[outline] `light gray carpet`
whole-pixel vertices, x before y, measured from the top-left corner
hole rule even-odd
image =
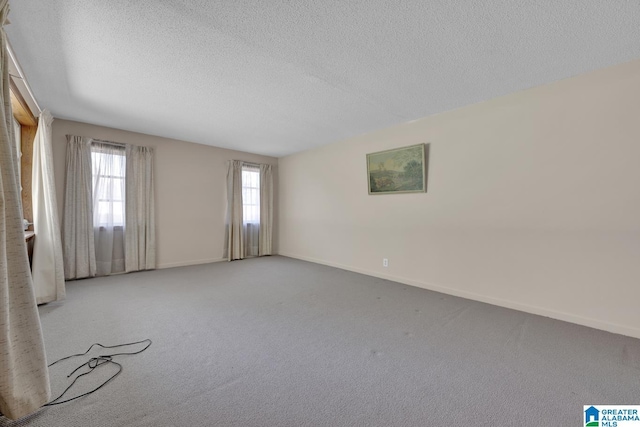
[[[341,270],[282,257],[264,258],[138,273],[68,283],[68,301],[49,305],[40,307],[49,361],[85,350],[93,342],[112,344],[148,338],[155,342],[144,354],[119,358],[125,371],[102,390],[72,403],[45,409],[32,417],[12,423],[0,419],[0,426],[90,427],[95,426],[499,426],[581,425],[583,404],[640,404],[640,340],[428,291]],[[77,361],[51,370],[54,393],[60,392]]]

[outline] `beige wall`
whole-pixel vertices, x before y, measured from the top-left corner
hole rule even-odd
[[[634,336],[640,337],[640,112],[640,61],[636,61],[511,95],[280,159],[280,254],[336,266],[423,287]],[[366,153],[425,142],[431,143],[427,194],[367,195]],[[389,258],[389,268],[382,268],[382,258]]]
[[[53,123],[53,145],[54,167],[59,208],[62,213],[65,170],[66,134],[71,134],[152,147],[155,147],[155,175],[158,265],[161,268],[218,261],[223,258],[224,228],[226,209],[226,160],[234,159],[277,165],[277,158],[263,156],[191,143],[64,120],[56,119]],[[273,177],[276,190],[274,201],[277,207],[277,166]],[[274,243],[277,251],[277,236]],[[277,228],[277,212],[275,219]]]

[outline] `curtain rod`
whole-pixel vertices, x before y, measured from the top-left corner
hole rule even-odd
[[[242,160],[235,159],[231,159],[226,161],[230,163],[234,161],[238,161],[244,164],[252,166],[256,166],[257,167],[261,166],[261,164],[257,163],[250,162]]]
[[[105,144],[119,146],[126,147],[127,144],[118,142],[104,140],[95,138],[91,138],[93,141]]]
[[[154,150],[153,146],[140,146],[132,144],[119,142],[112,141],[95,138],[89,138],[94,142],[95,142],[107,145],[110,145],[127,148],[126,147],[140,148],[150,150]]]

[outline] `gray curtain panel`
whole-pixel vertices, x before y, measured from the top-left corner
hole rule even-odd
[[[65,194],[63,220],[63,247],[65,279],[76,279],[96,276],[96,265],[93,223],[92,165],[90,145],[92,141],[91,138],[67,135],[67,143]]]
[[[259,242],[259,256],[272,255],[273,218],[273,183],[272,166],[263,164],[260,167],[260,219]]]
[[[0,370],[0,412],[10,419],[16,419],[34,412],[50,399],[50,387],[42,334],[24,237],[20,187],[18,180],[17,155],[15,144],[10,96],[8,69],[8,54],[6,46],[6,35],[3,28],[0,31],[0,90],[3,107],[0,111]],[[0,0],[0,23],[4,25],[8,12],[8,0]]]
[[[37,302],[38,304],[65,299],[65,286],[61,234],[55,188],[55,181],[53,167],[51,124],[54,118],[46,110],[41,113],[33,147],[32,192],[34,230],[37,236],[34,242],[32,265],[32,273]]]
[[[154,194],[154,175],[153,171],[154,157],[154,148],[135,146],[127,146],[126,189],[126,201],[125,205],[126,215],[125,238],[125,266],[127,272],[154,269],[156,265],[155,199]]]
[[[225,247],[225,255],[228,261],[239,259],[243,259],[245,256],[243,232],[243,213],[242,190],[242,162],[237,160],[230,160],[228,163],[227,180],[227,204],[226,231],[227,237]]]

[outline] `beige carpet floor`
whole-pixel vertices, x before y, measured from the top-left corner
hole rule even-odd
[[[39,307],[49,361],[86,350],[92,343],[114,344],[150,338],[154,344],[143,354],[118,358],[125,368],[121,375],[96,393],[65,405],[47,408],[28,418],[13,423],[0,418],[0,426],[76,427],[109,426],[482,426],[581,426],[583,404],[640,404],[640,340],[450,296],[363,275],[283,257],[270,257],[187,267],[68,282],[68,301]],[[50,372],[55,395],[70,381],[65,377],[80,361],[53,366]],[[87,390],[111,373],[107,366],[96,377],[80,383],[78,390]]]

